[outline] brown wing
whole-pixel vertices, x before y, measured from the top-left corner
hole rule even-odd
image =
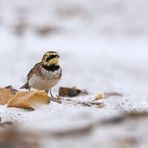
[[[63,77],[62,76],[62,70],[60,66],[60,74],[59,78]]]
[[[34,73],[36,73],[38,75],[42,75],[41,70],[41,62],[39,63],[37,63],[30,71],[27,76],[27,81],[22,87],[21,85],[20,89],[26,88],[24,89],[30,89],[29,82],[30,77],[31,78]]]
[[[41,70],[42,66],[41,68],[41,62],[39,63],[37,63],[30,71],[27,76],[27,80],[29,80],[35,72],[37,75],[41,75],[42,76]]]

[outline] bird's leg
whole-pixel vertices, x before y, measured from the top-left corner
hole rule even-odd
[[[52,95],[52,92],[50,88],[50,95],[52,98],[56,98]]]
[[[58,103],[62,103],[61,102],[60,98],[56,97],[53,96],[52,93],[51,89],[47,90],[45,90],[46,93],[50,92],[51,100]]]
[[[28,87],[29,92],[30,92],[31,88],[32,87]]]

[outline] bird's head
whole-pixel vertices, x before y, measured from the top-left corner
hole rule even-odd
[[[45,53],[42,59],[42,64],[43,66],[47,66],[58,65],[59,54],[57,52],[53,51],[49,51]]]

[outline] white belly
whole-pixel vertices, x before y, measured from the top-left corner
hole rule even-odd
[[[47,90],[51,88],[57,84],[59,82],[60,78],[59,79],[61,71],[52,72],[48,72],[44,70],[42,72],[44,77],[41,77],[35,74],[32,75],[32,79],[31,77],[29,81],[29,86],[30,86],[36,89],[41,90]]]

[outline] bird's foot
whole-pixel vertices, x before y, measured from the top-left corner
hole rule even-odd
[[[50,90],[50,100],[54,102],[56,102],[61,104],[61,98],[58,96],[54,97],[52,94],[51,89]],[[45,90],[45,91],[48,95],[49,90]]]
[[[53,97],[53,96],[49,99],[52,99],[50,100],[61,104],[62,102],[61,103],[61,98],[59,96]]]

